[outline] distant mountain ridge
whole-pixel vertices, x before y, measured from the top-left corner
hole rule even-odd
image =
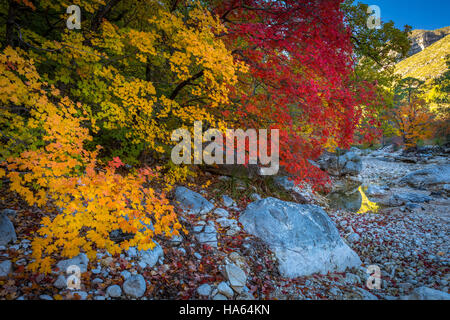
[[[395,73],[401,75],[402,78],[409,77],[417,78],[423,81],[428,82],[438,77],[448,69],[445,61],[446,55],[450,54],[450,27],[446,27],[432,31],[422,30],[413,30],[410,38],[412,42],[411,52],[416,52],[407,58],[398,62],[395,67]]]
[[[420,52],[434,43],[445,37],[450,34],[450,26],[434,30],[425,30],[417,29],[412,31],[410,36],[411,44],[411,48],[407,56],[411,56]]]

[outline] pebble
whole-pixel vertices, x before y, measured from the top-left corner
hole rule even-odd
[[[202,255],[198,254],[200,253],[195,252],[193,255],[198,259],[200,259],[198,260],[202,259]]]
[[[229,298],[232,298],[234,294],[233,289],[225,282],[221,282],[217,287],[218,292]]]
[[[146,290],[146,284],[145,280],[143,276],[139,274],[135,275],[133,275],[126,280],[123,285],[123,289],[125,294],[126,294],[132,298],[139,298],[143,296]]]
[[[55,282],[53,284],[56,288],[61,289],[67,288],[67,280],[63,274],[59,275]]]
[[[120,297],[122,293],[122,290],[120,286],[118,285],[111,285],[113,286],[109,286],[106,291],[107,296],[114,298]]]
[[[197,291],[199,295],[204,296],[209,296],[211,293],[212,289],[211,285],[207,284],[203,284],[197,288]]]
[[[124,270],[120,273],[124,280],[127,280],[131,275],[131,274],[128,270]]]

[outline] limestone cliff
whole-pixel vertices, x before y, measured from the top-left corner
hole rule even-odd
[[[408,55],[411,56],[422,51],[429,46],[443,38],[450,33],[450,27],[445,27],[440,29],[434,30],[423,30],[417,29],[412,31],[410,38],[411,42],[411,47],[410,51]]]

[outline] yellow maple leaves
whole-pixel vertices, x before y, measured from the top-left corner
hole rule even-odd
[[[156,1],[124,2],[117,7],[130,6],[137,17],[124,24],[102,20],[99,28],[91,29],[83,19],[81,31],[64,30],[56,39],[24,26],[21,31],[22,40],[43,50],[26,50],[8,47],[0,54],[0,127],[5,128],[0,156],[4,160],[0,175],[11,180],[10,189],[23,197],[29,204],[44,207],[49,204],[57,207],[57,215],[42,220],[42,227],[33,243],[34,270],[49,272],[55,253],[70,257],[84,251],[91,257],[99,247],[114,254],[130,246],[148,249],[154,246],[152,240],[155,235],[173,236],[178,234],[182,228],[165,194],[175,183],[195,174],[187,168],[165,164],[163,177],[150,169],[137,170],[127,168],[126,173],[118,173],[119,160],[105,165],[98,156],[115,157],[117,151],[132,154],[130,163],[135,163],[142,151],[163,160],[174,143],[171,139],[171,131],[180,127],[191,128],[194,121],[201,121],[224,131],[227,125],[222,114],[223,108],[230,104],[229,89],[237,84],[237,74],[248,70],[245,65],[235,59],[218,34],[225,33],[226,29],[220,20],[196,2],[185,12],[171,11],[164,2]],[[71,4],[80,5],[87,14],[95,13],[106,2],[103,0],[74,0]],[[65,0],[51,1],[44,0],[36,7],[62,12],[70,4]],[[110,239],[110,233],[118,228],[135,236],[119,244]],[[147,185],[156,180],[161,189],[157,192]],[[106,148],[94,147],[99,141]]]
[[[16,87],[27,86],[19,75],[24,75],[36,83],[34,92],[28,87],[27,91],[35,99],[32,105],[28,99],[14,95],[0,97],[5,105],[14,104],[20,98],[28,107],[32,116],[28,121],[41,132],[40,146],[23,151],[17,156],[8,158],[0,172],[0,176],[6,176],[11,180],[10,189],[19,194],[31,205],[45,206],[52,201],[58,208],[58,214],[53,218],[46,216],[41,220],[42,225],[32,243],[34,262],[29,266],[33,271],[49,272],[54,262],[53,254],[58,253],[66,257],[72,257],[83,251],[93,259],[98,248],[106,249],[113,254],[120,252],[124,247],[135,246],[151,249],[154,245],[152,240],[154,233],[162,234],[169,237],[176,234],[181,227],[171,206],[163,193],[158,195],[145,185],[157,176],[152,170],[146,169],[141,172],[131,172],[126,175],[117,174],[116,169],[122,165],[121,161],[116,159],[101,170],[97,158],[99,148],[91,152],[84,148],[85,142],[93,140],[83,122],[87,119],[77,115],[82,105],[73,103],[67,96],[60,97],[58,91],[48,90],[35,72],[32,62],[20,58],[14,50],[9,49],[0,56],[0,69],[9,71],[0,76],[1,83],[8,83]],[[124,88],[119,94],[130,97],[129,106],[138,101],[141,89],[155,93],[151,84],[135,81],[133,87]],[[111,232],[118,229],[134,233],[134,237],[121,244],[115,243],[109,236]],[[148,228],[153,223],[155,232]],[[14,67],[9,66],[13,60]]]

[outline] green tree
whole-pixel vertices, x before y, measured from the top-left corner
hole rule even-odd
[[[353,43],[354,49],[355,77],[359,80],[365,81],[373,85],[379,98],[376,106],[377,112],[376,118],[379,120],[383,134],[389,136],[392,131],[391,123],[385,119],[390,109],[394,106],[394,90],[395,84],[400,78],[394,74],[395,64],[401,59],[406,57],[410,48],[410,43],[408,37],[411,30],[411,26],[404,26],[403,30],[397,28],[392,21],[384,22],[382,18],[380,27],[371,29],[367,28],[367,22],[371,14],[367,12],[369,5],[359,2],[355,5],[353,0],[345,0],[342,5],[342,9],[344,13],[347,23],[352,33],[351,39]]]

